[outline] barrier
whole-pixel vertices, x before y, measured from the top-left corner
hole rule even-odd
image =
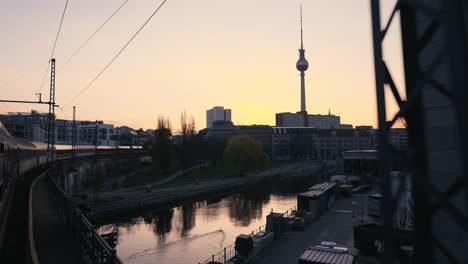
[[[96,232],[95,228],[88,220],[82,212],[77,208],[75,206],[50,173],[54,170],[49,170],[47,174],[51,191],[57,202],[58,213],[62,218],[71,234],[73,239],[80,249],[83,263],[110,264],[123,264],[116,254],[115,249],[112,249],[100,235]]]

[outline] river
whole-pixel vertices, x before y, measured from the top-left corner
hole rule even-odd
[[[150,210],[144,211],[132,216],[124,215],[115,218],[99,228],[99,232],[112,234],[108,240],[115,245],[117,254],[124,263],[144,264],[148,263],[169,264],[191,264],[201,262],[209,258],[213,254],[234,243],[236,237],[240,234],[248,234],[266,224],[266,217],[272,209],[276,212],[283,212],[296,206],[296,194],[305,190],[317,182],[317,177],[312,176],[307,178],[285,179],[274,179],[270,182],[243,191],[213,199],[190,202],[164,211]]]

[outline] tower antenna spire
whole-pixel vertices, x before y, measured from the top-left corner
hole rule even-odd
[[[301,49],[303,49],[303,32],[302,17],[302,3],[300,6],[300,22],[301,30],[300,28],[301,32]]]
[[[299,50],[299,59],[296,64],[296,67],[299,72],[300,70],[301,82],[301,112],[306,114],[307,110],[306,110],[305,89],[305,72],[308,68],[309,66],[308,62],[305,57],[305,51],[303,47],[303,38],[302,17],[302,3],[300,6],[300,19],[301,27],[300,25],[301,41],[301,46]],[[304,125],[307,126],[307,124]]]

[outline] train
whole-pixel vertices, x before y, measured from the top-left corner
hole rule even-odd
[[[47,144],[40,142],[31,142],[27,140],[15,137],[10,134],[0,121],[0,250],[2,247],[2,239],[4,234],[4,230],[8,215],[16,183],[25,173],[35,168],[45,166],[48,162]],[[55,145],[49,157],[50,160],[62,160],[69,159],[73,157],[78,157],[99,155],[103,155],[132,149],[133,150],[142,149],[140,147],[119,146],[118,150],[114,147],[106,146],[79,145],[73,150],[71,145]]]

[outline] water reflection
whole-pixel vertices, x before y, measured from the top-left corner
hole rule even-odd
[[[238,234],[248,234],[265,224],[266,216],[272,208],[276,211],[285,211],[296,205],[296,193],[302,191],[313,184],[316,180],[306,179],[298,179],[291,183],[286,183],[279,179],[271,182],[265,183],[253,189],[233,194],[223,198],[218,198],[185,204],[163,211],[150,210],[140,213],[136,216],[127,215],[114,220],[112,224],[116,229],[117,253],[125,263],[196,263],[207,258],[213,253],[220,251],[225,247],[233,243]]]
[[[184,205],[182,207],[182,219],[183,226],[181,234],[183,236],[187,235],[188,231],[189,231],[195,226],[195,222],[196,218],[195,215],[197,207],[195,203],[194,204]]]
[[[263,212],[263,205],[268,203],[270,199],[270,193],[261,193],[253,192],[249,193],[237,194],[233,195],[228,198],[230,204],[229,211],[229,215],[231,222],[235,224],[235,225],[248,226],[252,223],[253,220],[257,220],[261,219]]]

